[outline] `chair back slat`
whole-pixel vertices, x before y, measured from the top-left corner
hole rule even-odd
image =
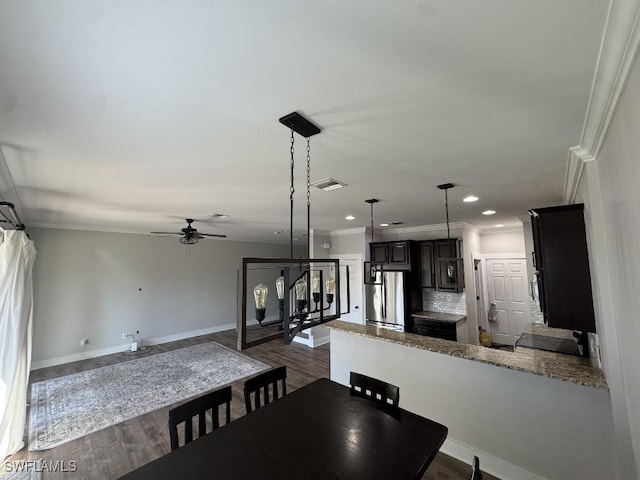
[[[483,477],[480,469],[479,462],[479,457],[475,456],[474,456],[473,460],[472,469],[472,473],[471,480],[482,480]]]
[[[169,428],[171,449],[174,450],[180,447],[178,428],[180,424],[184,423],[184,444],[190,443],[194,440],[193,431],[193,418],[198,416],[198,437],[207,434],[206,426],[207,412],[210,412],[212,420],[212,431],[220,427],[220,423],[218,410],[220,405],[225,405],[226,420],[225,425],[229,423],[231,419],[230,414],[230,404],[232,396],[231,386],[227,386],[196,398],[170,410],[169,413]]]
[[[352,394],[363,397],[384,405],[390,405],[394,407],[398,407],[399,401],[399,387],[377,379],[355,372],[350,372],[350,387]]]
[[[272,401],[286,395],[286,366],[281,366],[258,375],[246,381],[244,385],[244,393],[246,412],[250,413],[254,410],[268,404]]]

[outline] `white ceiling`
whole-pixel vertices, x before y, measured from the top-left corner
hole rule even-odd
[[[335,230],[369,225],[368,197],[382,200],[375,208],[376,223],[399,221],[410,227],[444,222],[444,196],[435,185],[450,181],[458,186],[449,192],[451,221],[489,227],[497,223],[511,225],[530,208],[561,203],[568,150],[580,141],[608,5],[607,0],[448,0],[399,2],[140,0],[133,1],[43,0],[1,0],[0,5],[0,143],[27,225],[141,233],[182,228],[185,216],[203,220],[212,212],[229,214],[229,219],[194,224],[203,233],[225,233],[233,240],[288,241],[288,236],[272,233],[289,229],[289,132],[277,119],[298,109],[324,130],[311,139],[311,181],[332,177],[349,185],[333,192],[312,191],[312,229]],[[306,230],[305,140],[296,135],[296,237]],[[481,197],[474,205],[461,203],[467,193]],[[488,207],[498,211],[492,218],[480,214]],[[343,219],[348,213],[358,217],[350,222]]]

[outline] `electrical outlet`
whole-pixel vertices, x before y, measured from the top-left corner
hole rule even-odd
[[[83,347],[89,343],[89,339],[85,338],[84,338],[80,340],[80,346]]]

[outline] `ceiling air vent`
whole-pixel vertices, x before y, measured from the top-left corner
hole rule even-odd
[[[311,186],[313,186],[324,191],[329,191],[341,188],[347,185],[346,184],[331,178],[327,178],[311,183]]]

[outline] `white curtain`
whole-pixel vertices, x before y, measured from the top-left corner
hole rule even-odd
[[[27,236],[24,231],[4,230],[0,228],[0,460],[16,452],[23,447],[24,429],[26,413],[27,392],[31,358],[32,334],[33,291],[32,271],[36,253],[33,243]]]

